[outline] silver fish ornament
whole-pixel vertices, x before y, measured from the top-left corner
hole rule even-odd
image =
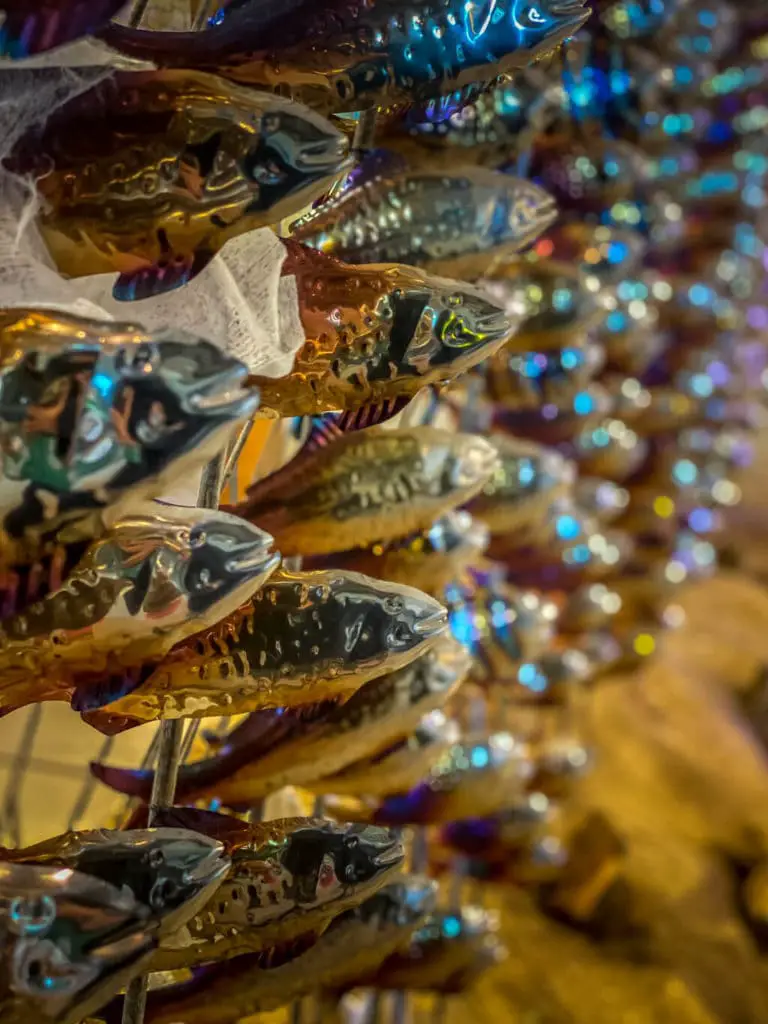
[[[420,266],[430,272],[470,281],[487,272],[497,258],[526,248],[556,219],[555,202],[533,182],[476,167],[463,167],[429,171],[412,171],[383,154],[373,153],[351,174],[346,187],[329,202],[294,226],[291,235],[306,244],[354,264],[398,262]]]

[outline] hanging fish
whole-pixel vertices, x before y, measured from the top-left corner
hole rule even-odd
[[[533,767],[529,748],[510,733],[502,732],[489,735],[465,738],[435,763],[426,777],[417,785],[406,792],[393,787],[388,790],[390,794],[377,805],[360,804],[356,807],[344,802],[343,813],[353,819],[395,826],[439,824],[468,817],[492,815],[517,801],[532,775]]]
[[[105,536],[92,544],[61,587],[19,613],[0,621],[0,710],[44,700],[71,700],[75,689],[88,675],[98,682],[104,674],[159,661],[177,643],[230,615],[264,584],[279,563],[279,556],[272,551],[272,538],[240,518],[219,511],[176,507],[158,503],[118,521]]]
[[[392,954],[375,973],[348,983],[347,988],[361,987],[387,991],[414,991],[458,995],[471,988],[486,971],[502,962],[506,956],[506,950],[497,937],[500,922],[498,913],[469,905],[456,910],[435,911],[414,934],[408,946]]]
[[[149,334],[135,325],[89,320],[65,313],[25,309],[0,310],[0,559],[7,565],[28,562],[50,549],[57,539],[71,544],[104,532],[107,515],[111,522],[147,498],[163,493],[175,480],[199,469],[225,446],[237,423],[251,416],[259,401],[257,392],[244,390],[246,367],[208,342],[172,330]]]
[[[124,0],[91,0],[86,5],[79,0],[3,0],[0,4],[0,20],[2,27],[0,38],[0,56],[19,60],[46,52],[85,36],[89,36],[106,27],[111,20],[124,7]]]
[[[159,927],[159,934],[172,934],[198,912],[216,892],[230,867],[230,862],[221,843],[195,832],[178,828],[155,828],[131,831],[99,830],[67,832],[30,847],[19,849],[0,849],[0,861],[6,864],[27,864],[39,867],[59,867],[101,880],[132,894],[136,901],[147,909],[150,921]]]
[[[333,570],[325,572],[277,572],[248,603],[213,627],[181,643],[156,667],[104,679],[97,686],[86,679],[71,703],[77,711],[87,712],[85,720],[109,734],[146,722],[170,718],[239,714],[256,710],[314,705],[329,700],[345,700],[370,679],[405,666],[430,647],[447,628],[446,610],[439,603],[416,590],[359,575]]]
[[[173,808],[162,815],[160,825],[191,828],[223,843],[233,863],[223,883],[199,913],[174,935],[165,937],[152,959],[152,970],[176,970],[211,961],[229,959],[251,951],[265,954],[267,961],[285,944],[322,933],[333,918],[357,906],[389,882],[405,862],[402,841],[392,830],[371,826],[340,824],[323,819],[285,818],[252,825],[217,813]]]
[[[259,227],[275,224],[321,195],[350,165],[345,137],[318,114],[282,98],[237,87],[213,75],[187,71],[116,72],[48,117],[40,129],[27,134],[5,165],[14,172],[34,175],[43,207],[37,222],[59,272],[70,278],[102,273],[120,274],[113,289],[116,300],[142,299],[179,287],[198,274],[229,239]]]
[[[430,650],[402,669],[365,684],[345,704],[322,706],[314,714],[286,709],[254,713],[221,742],[221,746],[208,759],[181,765],[176,791],[177,800],[191,801],[210,796],[229,807],[252,806],[256,801],[286,785],[307,785],[319,778],[339,772],[353,762],[372,755],[415,730],[424,715],[442,706],[458,688],[470,667],[470,656],[457,642],[446,636]],[[118,791],[149,800],[154,772],[136,771],[97,764],[92,769],[98,778]]]
[[[405,739],[401,739],[375,754],[350,764],[340,772],[315,781],[309,786],[315,793],[356,796],[362,793],[372,797],[383,797],[394,792],[406,792],[428,774],[432,767],[447,755],[460,738],[460,731],[456,722],[446,717],[443,712],[435,711],[425,716],[412,734]],[[342,803],[340,811],[343,817],[346,805]]]
[[[423,877],[410,875],[387,886],[360,905],[335,918],[321,935],[311,935],[277,949],[238,957],[225,963],[203,966],[196,971],[191,981],[155,989],[149,993],[146,1016],[147,1024],[233,1024],[254,1014],[277,1009],[322,988],[343,989],[350,980],[374,970],[386,957],[408,942],[413,932],[435,907],[437,884]],[[117,1001],[108,1008],[106,1024],[119,1024],[123,1001]]]
[[[495,301],[472,285],[426,275],[423,271],[403,265],[361,266],[343,264],[339,260],[288,240],[283,275],[294,276],[306,341],[296,355],[291,373],[277,379],[255,375],[250,380],[261,389],[261,414],[284,417],[324,413],[339,410],[368,410],[387,403],[407,401],[426,386],[444,384],[475,366],[510,338],[519,319],[502,311]]]
[[[576,478],[576,466],[556,450],[545,448],[526,440],[493,432],[488,439],[497,451],[500,459],[499,465],[478,496],[471,501],[468,507],[470,512],[488,526],[492,535],[503,534],[529,535],[536,532],[541,519],[553,505],[570,495]]]
[[[130,889],[117,888],[98,878],[59,868],[0,863],[0,942],[3,946],[0,967],[0,1018],[11,1024],[32,1020],[76,1024],[97,1010],[147,966],[157,939],[147,908],[137,902]]]
[[[490,861],[501,860],[509,857],[513,851],[547,827],[553,818],[553,805],[547,796],[539,792],[534,792],[524,797],[520,802],[492,817],[466,819],[445,825],[440,832],[440,842],[449,849],[470,857],[481,856]]]
[[[385,544],[375,544],[370,548],[332,555],[313,561],[330,562],[337,567],[359,571],[377,578],[412,585],[439,599],[444,596],[446,588],[456,580],[461,580],[472,566],[480,560],[488,544],[489,536],[486,527],[464,511],[458,510],[446,514],[435,521],[429,529]]]
[[[472,281],[487,272],[497,258],[525,249],[553,222],[557,214],[554,202],[540,187],[527,180],[472,166],[421,171],[410,170],[388,154],[374,151],[356,168],[345,190],[292,227],[292,236],[304,244],[354,264],[400,262],[422,267],[430,272]]]
[[[323,555],[381,543],[428,529],[439,516],[471,499],[492,475],[498,460],[495,450],[480,436],[451,433],[427,427],[393,430],[375,428],[342,436],[324,447],[305,446],[304,450],[281,470],[253,485],[234,511],[272,534],[284,555]]]
[[[111,25],[102,37],[121,52],[165,66],[205,68],[247,84],[276,88],[325,113],[342,113],[429,99],[461,89],[466,96],[503,75],[525,67],[575,33],[590,15],[585,0],[482,0],[469,6],[458,0],[414,4],[413,0],[372,0],[362,5],[333,0],[319,5],[311,0],[294,0],[279,9],[264,0],[224,8],[221,19],[204,33],[155,33]]]

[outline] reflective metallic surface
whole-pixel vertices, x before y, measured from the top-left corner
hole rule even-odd
[[[104,530],[103,509],[109,505],[111,518],[160,493],[180,476],[197,470],[222,448],[237,422],[251,415],[258,402],[257,392],[243,390],[247,369],[209,342],[171,331],[148,334],[134,325],[86,320],[69,314],[23,309],[4,309],[0,315],[0,431],[2,538],[6,562],[37,555],[58,529],[66,528],[59,539],[87,539]]]
[[[149,33],[113,26],[104,35],[108,42],[124,52],[165,65],[208,68],[249,84],[276,87],[324,112],[349,112],[406,101],[423,100],[493,81],[498,76],[523,67],[573,34],[589,16],[585,0],[496,0],[468,8],[459,0],[415,4],[413,0],[370,0],[365,5],[338,0],[320,6],[311,0],[299,0],[285,10],[259,0],[225,9],[220,24],[203,33]]]
[[[462,682],[470,667],[470,655],[457,643],[447,636],[405,668],[367,683],[344,704],[320,708],[315,715],[283,709],[255,713],[221,741],[221,745],[209,758],[180,766],[177,799],[190,801],[206,796],[217,799],[226,806],[248,805],[285,785],[303,785],[340,771],[351,763],[372,755],[413,732],[424,715],[443,706]],[[99,766],[99,778],[121,792],[148,799],[154,773]]]
[[[407,943],[413,932],[434,908],[436,900],[436,883],[418,876],[406,876],[400,881],[392,883],[357,907],[336,918],[322,935],[311,942],[285,948],[271,963],[268,957],[249,955],[199,971],[196,984],[153,991],[150,995],[146,1020],[152,1024],[169,1024],[182,1020],[190,1024],[234,1024],[245,1016],[276,1009],[323,987],[335,991],[343,988],[351,981],[375,969],[389,955]]]
[[[445,609],[436,601],[414,589],[339,571],[296,573],[279,570],[245,606],[210,629],[176,647],[157,668],[135,679],[119,677],[103,681],[102,687],[86,687],[72,706],[89,713],[86,720],[108,732],[144,722],[167,718],[227,715],[282,706],[293,707],[346,697],[372,678],[407,665],[434,642],[447,626]]]
[[[0,40],[0,56],[21,59],[50,50],[84,36],[92,35],[106,26],[124,5],[123,0],[92,0],[86,5],[77,0],[2,0],[0,7],[0,20],[3,30]]]
[[[54,1021],[58,1024],[75,1024],[100,1007],[146,965],[156,941],[147,908],[137,902],[132,893],[96,878],[59,868],[0,863],[0,939],[3,949],[0,971],[0,1016],[10,1024],[20,1024],[32,1020]]]
[[[34,174],[44,207],[38,223],[59,271],[70,277],[109,272],[120,274],[114,293],[119,300],[141,299],[183,285],[202,270],[227,240],[254,228],[275,223],[310,203],[348,167],[346,139],[333,126],[309,110],[279,97],[238,88],[215,76],[185,71],[119,72],[55,112],[42,131],[25,139],[10,165],[17,171]]]
[[[473,167],[416,172],[388,162],[385,154],[374,153],[352,174],[345,191],[293,228],[293,238],[352,263],[376,263],[396,261],[423,267],[430,271],[472,280],[486,272],[496,258],[517,251],[532,243],[556,218],[555,202],[540,188],[527,180]]]
[[[98,682],[104,674],[157,661],[177,643],[235,611],[268,579],[279,563],[269,536],[240,518],[216,511],[157,504],[119,520],[103,538],[94,542],[60,587],[22,612],[0,621],[0,706],[4,709],[42,700],[70,700],[77,685],[87,685],[88,676]]]
[[[404,864],[403,844],[393,831],[373,826],[338,824],[323,819],[289,818],[249,825],[224,816],[205,812],[173,811],[169,812],[214,838],[220,831],[232,858],[232,867],[219,889],[187,926],[187,931],[165,939],[151,962],[154,970],[171,970],[213,960],[228,959],[250,951],[266,951],[321,929],[335,916],[357,906],[387,883]]]
[[[255,484],[235,511],[272,534],[284,555],[323,555],[409,535],[430,528],[439,516],[474,497],[490,477],[499,462],[494,448],[480,436],[456,434],[427,427],[393,430],[375,428],[342,436],[324,448],[306,451],[277,473]]]
[[[289,243],[283,274],[293,276],[299,293],[299,309],[307,341],[297,354],[291,374],[278,378],[256,376],[250,379],[260,387],[262,410],[272,415],[291,416],[354,409],[413,396],[427,385],[444,383],[463,373],[491,354],[512,335],[521,315],[502,310],[495,300],[469,284],[429,276],[422,271],[403,265],[366,266],[348,265],[297,243]]]
[[[221,843],[193,831],[171,828],[119,831],[107,829],[64,833],[31,847],[2,851],[3,862],[65,868],[101,880],[130,893],[148,910],[152,921],[159,926],[162,934],[169,934],[187,922],[208,900],[218,888],[230,866]]]

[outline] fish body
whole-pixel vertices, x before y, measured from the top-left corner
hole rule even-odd
[[[457,510],[445,514],[435,521],[429,529],[386,544],[376,544],[369,548],[328,557],[336,565],[397,583],[407,583],[438,598],[442,598],[450,584],[463,578],[471,567],[480,559],[488,544],[489,534],[484,524],[475,519],[466,511]]]
[[[30,309],[5,309],[0,314],[0,548],[6,565],[30,560],[54,544],[54,535],[64,542],[87,540],[104,531],[107,514],[112,521],[144,500],[160,494],[186,473],[193,473],[222,449],[238,423],[251,415],[258,404],[258,393],[245,390],[246,367],[208,342],[170,330],[149,334],[135,325],[89,320],[70,314]]]
[[[325,113],[343,113],[430,99],[444,94],[489,84],[499,76],[524,67],[577,31],[590,15],[583,0],[515,0],[500,7],[494,0],[467,7],[456,0],[415,3],[411,0],[370,0],[366,3],[351,3],[335,0],[318,5],[310,0],[293,0],[287,7],[277,8],[262,0],[224,9],[221,23],[208,29],[203,40],[196,33],[167,33],[168,39],[115,25],[106,30],[103,38],[122,52],[163,65],[205,68],[247,84],[277,88]]]
[[[334,257],[288,240],[283,275],[294,277],[306,341],[296,355],[290,374],[277,378],[254,376],[250,379],[261,389],[261,413],[280,417],[318,414],[408,400],[426,386],[447,383],[494,352],[513,335],[518,319],[473,285],[432,276],[418,269],[395,263],[365,266],[343,263]]]
[[[248,955],[201,970],[188,985],[182,984],[150,991],[146,1019],[149,1024],[172,1024],[181,1020],[188,1024],[231,1024],[257,1013],[273,1010],[320,989],[343,990],[350,980],[373,971],[387,956],[408,943],[414,931],[434,908],[436,900],[436,883],[418,876],[406,876],[403,880],[391,883],[360,905],[337,917],[311,945],[284,949],[271,958],[257,955]]]
[[[77,0],[2,0],[0,7],[0,19],[3,29],[0,39],[0,56],[20,60],[37,54],[44,53],[85,36],[89,36],[106,27],[123,6],[123,0],[93,0],[86,5]]]
[[[119,273],[113,293],[118,300],[141,299],[181,286],[197,274],[229,239],[258,227],[270,225],[303,208],[331,185],[349,166],[346,138],[329,123],[306,108],[274,95],[243,89],[214,75],[185,70],[118,72],[54,112],[40,131],[27,136],[9,162],[10,170],[34,174],[44,207],[37,222],[59,271],[69,278],[101,273]]]
[[[147,909],[150,920],[162,935],[174,932],[198,912],[215,893],[231,866],[222,843],[195,832],[176,827],[121,831],[105,829],[64,833],[31,847],[1,851],[0,855],[5,863],[65,868],[81,875],[100,879],[119,890],[129,891],[138,903]]]
[[[503,732],[484,736],[468,737],[457,743],[435,763],[421,782],[406,792],[390,789],[390,794],[377,805],[360,804],[356,811],[344,804],[344,814],[359,815],[360,820],[393,826],[440,824],[469,817],[492,816],[519,799],[534,770],[529,747],[509,733]]]
[[[457,724],[438,710],[425,716],[410,737],[395,742],[388,748],[346,766],[343,770],[313,782],[310,787],[315,793],[354,796],[362,794],[373,797],[383,797],[391,793],[407,791],[428,773],[434,764],[450,751],[460,736]]]
[[[491,534],[511,534],[524,535],[536,530],[541,517],[556,503],[568,497],[572,491],[576,477],[576,466],[555,449],[544,448],[532,442],[511,436],[495,433],[488,438],[499,454],[499,465],[480,493],[468,506],[470,512],[489,527]]]
[[[115,679],[116,692],[110,692],[110,680],[99,692],[87,687],[75,709],[89,712],[87,720],[108,732],[163,718],[229,716],[250,711],[315,704],[325,700],[345,699],[371,679],[404,666],[426,651],[447,628],[446,610],[436,601],[418,591],[352,573],[333,571],[309,573],[278,571],[247,604],[215,626],[177,646],[150,674],[125,694],[123,680]]]
[[[373,975],[360,980],[359,986],[380,990],[417,991],[455,995],[464,992],[474,984],[485,971],[498,964],[506,957],[506,951],[496,936],[499,928],[498,913],[469,905],[456,910],[438,911],[430,915],[426,921],[414,934],[408,946],[392,954]]]
[[[498,461],[495,451],[482,437],[452,433],[427,427],[392,430],[375,428],[345,435],[324,448],[304,452],[281,471],[252,486],[236,512],[272,534],[284,555],[328,555],[384,542],[428,529],[439,516],[467,501],[478,492],[494,471]]]
[[[422,267],[428,271],[468,280],[477,279],[499,257],[526,248],[556,219],[555,202],[538,186],[527,180],[472,166],[429,171],[415,171],[397,166],[390,170],[380,165],[387,160],[375,153],[354,174],[352,183],[336,197],[293,227],[292,236],[311,247],[356,264],[399,262]]]
[[[0,967],[0,1017],[9,1024],[23,1024],[29,1020],[52,1021],[56,1024],[75,1024],[101,1007],[147,964],[157,937],[147,909],[127,890],[115,887],[102,880],[63,868],[3,863],[0,867],[0,942],[3,946]]]
[[[408,666],[367,683],[344,704],[327,708],[316,716],[302,720],[300,709],[296,715],[285,709],[256,713],[224,739],[220,748],[207,759],[180,766],[176,795],[178,800],[191,801],[213,796],[226,806],[249,806],[285,785],[304,785],[339,771],[355,761],[372,755],[415,730],[424,715],[441,707],[457,689],[469,669],[470,657],[458,643],[447,637]],[[154,773],[98,766],[99,778],[124,793],[149,799]]]
[[[304,936],[321,934],[333,918],[355,907],[382,888],[404,864],[403,842],[390,830],[374,826],[339,824],[324,819],[290,818],[249,825],[234,819],[206,812],[183,810],[170,812],[170,817],[222,840],[232,861],[225,880],[201,910],[176,934],[164,938],[152,961],[152,970],[176,970],[211,961],[228,959],[250,952],[265,952]]]
[[[241,606],[276,568],[280,558],[272,550],[271,537],[241,519],[219,511],[176,507],[157,503],[117,521],[105,536],[93,543],[59,589],[0,623],[0,705],[13,708],[34,700],[68,700],[89,675],[96,681],[105,673],[160,660],[176,643],[218,622]]]

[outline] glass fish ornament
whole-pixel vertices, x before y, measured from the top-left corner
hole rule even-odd
[[[211,797],[230,807],[248,806],[285,785],[305,785],[342,770],[349,764],[372,755],[413,732],[424,715],[443,706],[460,685],[470,667],[470,655],[455,641],[445,636],[433,648],[406,667],[365,684],[344,704],[320,705],[313,714],[301,709],[256,712],[219,742],[208,758],[181,766],[176,798],[187,801]],[[119,792],[149,800],[154,772],[94,765],[97,777]]]
[[[92,35],[105,27],[124,5],[123,0],[94,0],[86,5],[77,0],[2,0],[0,7],[0,21],[2,25],[2,34],[0,38],[0,56],[18,60],[46,52],[83,37]]]
[[[276,223],[310,203],[349,167],[346,139],[339,131],[312,111],[276,96],[243,89],[213,75],[186,71],[118,72],[56,111],[39,130],[26,136],[6,164],[12,171],[34,175],[43,207],[37,223],[59,272],[69,277],[103,273],[119,274],[113,290],[116,299],[127,300],[146,298],[186,284],[208,264],[226,241],[252,229]]]
[[[75,1024],[95,1012],[146,966],[157,941],[156,927],[150,920],[149,910],[136,900],[131,891],[116,887],[96,877],[67,869],[0,862],[0,938],[3,953],[0,965],[0,1015],[11,1024],[42,1019],[60,1024]]]
[[[139,668],[160,660],[177,643],[230,615],[264,584],[280,562],[269,536],[240,518],[218,511],[155,505],[119,520],[102,538],[94,542],[61,587],[19,613],[0,621],[0,707],[2,711],[42,700],[70,700],[78,686],[130,667]]]
[[[336,917],[321,935],[307,936],[302,940],[281,946],[279,951],[245,955],[224,963],[201,967],[191,982],[156,989],[149,994],[146,1017],[148,1024],[170,1024],[183,1020],[188,1024],[235,1024],[245,1017],[278,1009],[325,986],[332,990],[343,989],[347,982],[372,971],[393,952],[407,943],[414,931],[435,906],[437,885],[425,877],[408,875],[390,884],[360,905]],[[121,1003],[114,1007],[114,1019],[119,1020]]]
[[[153,33],[112,25],[102,36],[119,51],[163,66],[194,67],[215,71],[242,83],[277,89],[325,113],[344,113],[422,101],[461,89],[466,96],[503,75],[525,67],[575,33],[590,15],[585,0],[488,0],[470,5],[454,0],[414,4],[412,0],[370,0],[366,4],[334,0],[318,5],[310,0],[294,0],[288,8],[275,8],[261,0],[224,9],[221,21],[204,33]]]
[[[67,541],[88,540],[104,531],[108,516],[116,518],[136,505],[169,489],[179,476],[195,472],[224,447],[237,424],[250,416],[258,404],[258,393],[244,389],[246,367],[207,341],[172,331],[149,333],[137,325],[97,321],[47,310],[5,308],[0,313],[0,561],[10,564],[32,560],[53,543],[56,533]]]
[[[447,628],[446,611],[438,602],[416,590],[341,571],[298,573],[280,571],[243,607],[213,627],[175,647],[159,666],[102,679],[99,686],[87,680],[72,702],[76,710],[87,712],[86,721],[109,733],[161,718],[228,716],[263,709],[314,705],[321,701],[346,699],[372,678],[403,667],[428,649]]]
[[[428,427],[392,430],[379,427],[343,435],[324,447],[306,448],[284,468],[252,486],[243,501],[233,511],[271,532],[284,555],[325,555],[409,535],[429,528],[439,516],[474,497],[491,476],[498,462],[497,454],[484,438],[474,435],[454,434]]]
[[[292,237],[309,246],[356,264],[399,262],[422,267],[429,272],[473,281],[493,265],[496,258],[527,248],[556,219],[555,203],[540,187],[524,179],[472,166],[415,171],[384,151],[368,155],[350,177],[346,188],[292,228]]]
[[[304,936],[322,933],[333,918],[355,907],[393,880],[405,862],[402,839],[390,829],[333,822],[320,818],[284,818],[250,824],[228,816],[185,808],[172,810],[161,819],[199,832],[223,844],[232,863],[225,880],[197,915],[188,922],[187,930],[165,937],[152,959],[152,970],[178,970],[210,961],[226,960],[250,952],[274,955],[284,945]]]
[[[250,381],[261,390],[261,415],[286,416],[311,415],[342,410],[360,410],[360,419],[385,405],[406,402],[426,386],[445,384],[486,358],[512,336],[520,318],[502,308],[494,299],[470,284],[434,277],[418,269],[398,264],[369,266],[349,265],[290,240],[282,273],[295,279],[306,342],[296,355],[291,372],[277,379],[254,375]]]

